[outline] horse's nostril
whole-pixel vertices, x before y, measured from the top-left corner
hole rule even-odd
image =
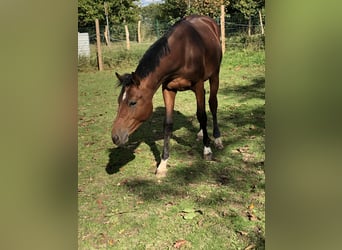
[[[112,136],[113,143],[117,145],[119,144],[119,137],[117,135],[113,135],[115,136]]]

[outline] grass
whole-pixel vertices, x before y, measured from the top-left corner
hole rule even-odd
[[[222,150],[213,149],[215,161],[207,162],[202,160],[203,145],[195,139],[199,127],[196,119],[195,100],[193,92],[179,92],[176,98],[174,131],[171,141],[168,177],[159,181],[154,177],[156,163],[160,158],[163,142],[162,126],[164,114],[163,98],[159,90],[154,97],[154,114],[131,137],[128,146],[120,149],[113,145],[110,138],[112,122],[116,114],[118,90],[113,69],[102,72],[79,72],[79,138],[78,142],[79,156],[78,190],[79,228],[78,239],[79,249],[173,249],[180,244],[182,249],[257,249],[264,249],[265,241],[265,181],[264,164],[265,156],[264,135],[265,131],[264,116],[265,93],[264,80],[264,51],[245,51],[227,51],[221,66],[218,117],[224,146]],[[134,71],[137,61],[121,64],[114,70],[121,73]],[[209,132],[212,132],[211,117],[208,111]]]

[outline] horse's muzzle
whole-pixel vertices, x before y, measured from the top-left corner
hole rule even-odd
[[[113,143],[119,146],[121,146],[128,142],[128,133],[126,132],[121,132],[123,133],[113,134],[112,137]]]

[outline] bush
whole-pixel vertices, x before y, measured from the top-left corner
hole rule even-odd
[[[226,38],[226,47],[228,50],[231,49],[246,49],[255,51],[256,50],[261,50],[265,49],[265,36],[260,34],[249,36],[247,34],[241,33]]]

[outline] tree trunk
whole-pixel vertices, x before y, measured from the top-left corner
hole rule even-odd
[[[104,35],[106,41],[106,45],[109,46],[110,45],[109,42],[108,31],[108,27],[106,24],[105,28]]]
[[[102,71],[103,69],[102,55],[101,46],[100,35],[99,20],[97,19],[95,19],[96,34],[97,46],[97,51],[98,65],[99,71]]]
[[[259,15],[259,18],[261,30],[261,34],[264,35],[264,30],[262,18],[261,10],[258,11]]]
[[[251,25],[252,27],[251,21],[251,17],[249,17],[248,24],[248,36],[251,36]]]

